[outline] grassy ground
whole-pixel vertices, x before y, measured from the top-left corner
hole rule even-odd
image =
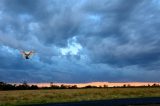
[[[49,103],[62,102],[71,102],[79,101],[98,100],[112,99],[121,98],[127,98],[152,97],[160,97],[160,88],[104,88],[98,89],[100,88],[96,88],[94,89],[70,89],[52,90],[31,90],[5,91],[0,91],[0,106],[5,106],[29,104]]]

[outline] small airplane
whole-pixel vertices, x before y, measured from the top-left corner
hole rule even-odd
[[[30,57],[36,52],[32,51],[22,51],[21,53],[25,59],[30,59]]]

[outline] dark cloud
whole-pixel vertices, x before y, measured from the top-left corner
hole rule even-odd
[[[104,63],[114,65],[123,65],[121,66],[140,64],[138,65],[144,64],[148,64],[153,62],[159,60],[159,36],[158,38],[159,31],[157,26],[159,22],[158,21],[153,19],[159,17],[157,13],[157,7],[154,7],[154,6],[153,2],[149,1],[130,1],[122,0],[120,1],[108,2],[100,4],[99,3],[100,7],[99,9],[97,5],[96,7],[96,2],[88,4],[87,3],[86,11],[94,15],[98,15],[102,18],[101,22],[98,23],[101,25],[97,25],[96,30],[97,31],[91,30],[87,31],[87,33],[82,37],[78,37],[80,38],[80,42],[86,47],[89,53],[89,55],[93,60],[93,62],[100,63]],[[154,13],[149,13],[152,11]],[[148,17],[152,14],[150,18]],[[105,5],[102,4],[107,4]]]
[[[159,31],[160,21],[159,23],[160,14],[159,1],[153,0],[98,0],[87,1],[83,0],[78,1],[70,0],[11,0],[2,0],[0,4],[0,73],[0,80],[11,82],[10,81],[22,82],[23,79],[32,82],[46,82],[50,81],[65,82],[77,82],[100,81],[158,81],[159,79],[156,73],[159,73],[159,67],[160,51],[159,47],[160,43]],[[28,61],[24,60],[19,53],[22,50],[33,50],[37,53]],[[141,78],[142,74],[146,76],[146,78]]]

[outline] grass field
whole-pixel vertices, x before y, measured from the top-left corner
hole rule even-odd
[[[24,90],[4,91],[0,91],[0,106],[5,106],[29,104],[36,104],[47,103],[64,102],[71,102],[80,101],[99,100],[111,99],[124,98],[129,98],[154,97],[160,97],[160,88],[97,88],[93,89],[93,88],[91,89],[72,89],[48,90]]]

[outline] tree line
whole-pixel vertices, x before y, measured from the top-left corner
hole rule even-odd
[[[15,85],[4,83],[5,82],[0,82],[0,90],[27,90],[32,89],[30,90],[38,89],[38,86],[37,85],[33,85],[29,86],[25,81],[23,84],[18,85],[14,84]]]
[[[29,90],[44,89],[78,89],[77,85],[65,85],[63,84],[59,86],[58,85],[54,85],[51,81],[50,86],[51,87],[39,87],[36,85],[28,85],[27,82],[23,82],[22,84],[15,85],[17,84],[9,84],[4,82],[0,82],[0,90]],[[128,84],[127,85],[125,84],[122,86],[115,86],[111,88],[125,88],[140,87],[160,87],[160,85],[155,83],[156,84],[144,86],[132,86]],[[99,86],[95,86],[87,85],[87,86],[79,88],[79,89],[88,88],[108,88],[108,85]]]

